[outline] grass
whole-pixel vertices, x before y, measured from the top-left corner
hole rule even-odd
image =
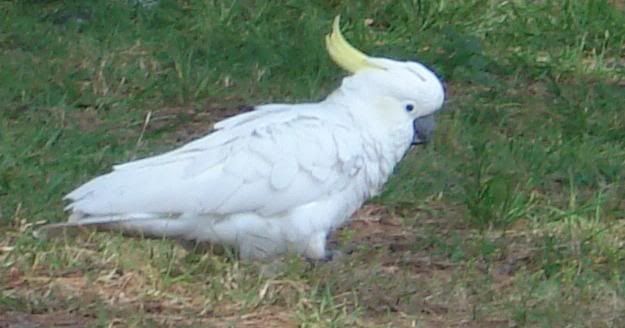
[[[625,4],[621,1],[486,1],[281,1],[161,1],[153,7],[142,7],[139,1],[29,1],[0,2],[0,247],[0,326],[245,326],[586,327],[620,327],[625,320],[625,168],[625,113],[622,106],[625,89]],[[331,263],[316,266],[292,256],[278,264],[244,263],[213,253],[188,253],[172,242],[123,238],[114,234],[82,235],[70,240],[42,241],[32,238],[32,230],[42,223],[65,220],[61,196],[80,183],[118,163],[165,150],[208,132],[213,122],[259,102],[318,100],[336,87],[342,75],[324,52],[322,39],[334,15],[342,14],[348,39],[371,55],[417,60],[434,68],[445,80],[449,96],[432,145],[413,153],[403,162],[384,193],[359,212],[350,226],[336,233],[335,242],[348,256]]]

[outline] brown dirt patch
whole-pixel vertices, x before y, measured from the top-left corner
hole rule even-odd
[[[15,312],[9,312],[4,314],[0,314],[0,328],[34,328],[55,327],[80,328],[88,326],[94,320],[63,311],[57,311],[55,312],[42,314],[38,314]]]

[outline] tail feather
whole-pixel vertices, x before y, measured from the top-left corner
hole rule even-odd
[[[166,218],[141,215],[136,216],[120,215],[110,215],[106,216],[83,217],[79,219],[75,219],[65,223],[51,224],[42,227],[35,231],[35,237],[43,239],[49,239],[67,235],[72,235],[82,230],[93,229],[100,231],[116,231],[127,235],[151,238],[181,238],[190,233],[192,229],[186,221],[173,218]]]

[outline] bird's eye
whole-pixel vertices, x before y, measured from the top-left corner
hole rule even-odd
[[[405,107],[406,111],[409,112],[413,111],[414,109],[414,105],[410,104],[407,104]]]

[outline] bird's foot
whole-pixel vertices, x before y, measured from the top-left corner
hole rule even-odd
[[[337,249],[333,249],[335,250],[328,250],[326,251],[326,255],[323,259],[322,261],[327,262],[339,260],[344,257],[345,254],[341,251]]]

